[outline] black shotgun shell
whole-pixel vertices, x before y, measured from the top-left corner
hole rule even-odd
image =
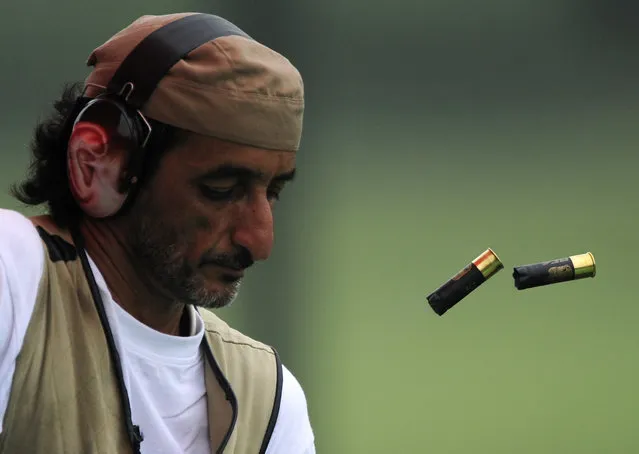
[[[503,268],[503,265],[495,253],[489,248],[461,270],[457,274],[428,296],[427,300],[432,309],[439,315],[442,315],[469,294],[493,275]]]
[[[596,270],[596,266],[594,256],[589,252],[544,262],[520,266],[513,269],[513,276],[515,283],[515,287],[520,290],[591,277],[595,278]]]

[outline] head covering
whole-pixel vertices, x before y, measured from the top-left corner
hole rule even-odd
[[[202,44],[173,66],[161,80],[141,110],[144,115],[161,122],[193,132],[260,148],[290,151],[297,151],[300,145],[304,106],[304,89],[301,75],[288,59],[253,39],[243,36],[223,36]],[[94,68],[85,81],[88,96],[97,96],[101,91],[95,87],[106,87],[121,63],[141,41],[154,31],[174,21],[196,13],[181,13],[156,16],[149,15],[140,17],[92,52],[86,64]]]

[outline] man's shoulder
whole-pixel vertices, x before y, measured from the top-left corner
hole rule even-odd
[[[0,241],[6,242],[16,236],[18,237],[35,232],[35,227],[30,218],[15,210],[3,208],[0,208]]]
[[[278,417],[268,447],[267,454],[276,454],[293,452],[307,454],[314,453],[314,433],[310,419],[306,396],[301,384],[289,369],[282,365],[282,389]]]
[[[283,364],[283,394],[282,399],[287,407],[282,409],[285,414],[292,419],[305,424],[308,419],[308,411],[306,395],[301,384],[294,374],[285,366]]]
[[[247,352],[259,353],[263,352],[272,356],[278,365],[278,371],[277,386],[280,390],[276,413],[277,418],[270,439],[267,451],[268,454],[276,454],[293,452],[300,453],[314,453],[314,436],[309,416],[306,396],[301,384],[294,374],[280,361],[274,349],[267,345],[250,337],[231,327],[211,311],[206,309],[199,309],[207,333],[214,336],[227,345],[237,346]],[[249,375],[258,382],[263,382],[264,375],[269,371],[258,362]],[[250,367],[251,361],[241,362],[245,366]]]
[[[244,351],[256,353],[265,353],[273,357],[278,365],[278,379],[279,397],[277,409],[277,417],[268,448],[267,453],[278,453],[290,452],[309,453],[314,452],[314,436],[310,421],[305,393],[299,381],[289,369],[281,363],[273,348],[244,334],[230,326],[211,311],[206,309],[198,309],[208,334],[214,336],[227,345],[237,346]],[[263,375],[270,369],[262,367],[259,363],[253,363],[261,366],[254,367],[250,376],[255,378],[257,382],[263,382]],[[251,362],[241,362],[245,366],[250,367]]]
[[[31,219],[19,212],[14,210],[0,208],[0,256],[5,263],[5,267],[11,269],[15,265],[23,265],[28,262],[34,262],[39,264],[43,259],[43,248],[41,240],[36,228]]]

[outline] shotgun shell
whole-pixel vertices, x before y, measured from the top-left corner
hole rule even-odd
[[[559,259],[516,267],[513,270],[513,277],[515,281],[515,287],[520,290],[590,277],[595,277],[596,273],[596,266],[594,256],[589,252],[583,254],[575,255]]]
[[[461,270],[457,274],[428,296],[427,300],[432,309],[439,315],[442,315],[488,279],[504,267],[495,253],[489,248]]]

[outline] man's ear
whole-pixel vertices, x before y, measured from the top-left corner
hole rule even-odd
[[[127,150],[113,146],[113,142],[104,128],[94,122],[78,122],[74,127],[69,140],[67,154],[68,158],[67,167],[70,189],[76,201],[82,210],[91,217],[100,218],[111,216],[119,210],[125,201],[127,194],[120,192],[122,178],[125,170]]]

